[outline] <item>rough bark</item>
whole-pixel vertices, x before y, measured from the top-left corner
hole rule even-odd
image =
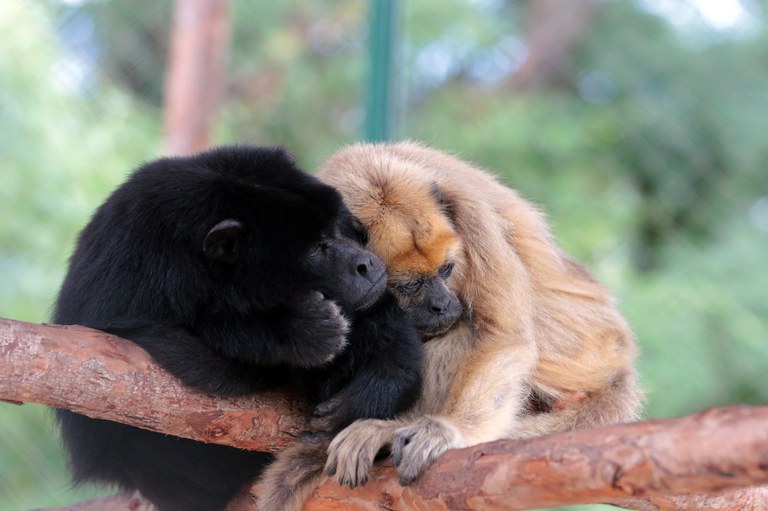
[[[165,129],[165,153],[172,155],[190,154],[207,148],[210,144],[212,124],[224,89],[223,85],[227,75],[225,65],[229,47],[230,31],[230,13],[229,0],[175,0],[171,45],[164,93]]]
[[[225,444],[252,450],[275,451],[293,440],[303,429],[305,411],[299,401],[282,392],[270,392],[247,398],[218,398],[184,388],[178,380],[161,369],[144,350],[131,342],[92,329],[24,323],[0,318],[0,400],[20,403],[29,402],[69,409],[91,417],[112,420],[143,428],[206,442]]]
[[[605,501],[630,509],[647,510],[747,511],[768,510],[768,485],[768,467],[768,407],[737,406],[710,410],[683,418],[653,420],[515,441],[504,440],[445,453],[413,486],[400,487],[391,466],[378,467],[367,485],[351,491],[328,479],[316,490],[304,511],[344,509],[350,511],[390,509],[449,510],[516,510]],[[80,413],[199,440],[273,452],[290,442],[304,426],[302,407],[284,394],[268,393],[248,399],[221,399],[190,391],[156,365],[142,349],[130,342],[87,328],[39,325],[0,319],[0,399],[15,403],[32,402],[71,409]],[[62,508],[80,511],[123,510],[148,511],[146,503],[135,497],[113,497]],[[238,504],[238,511],[245,511],[249,506],[247,498]]]
[[[632,509],[668,509],[715,510],[768,509],[765,488],[721,496],[669,498],[673,495],[718,492],[748,486],[768,484],[768,407],[730,407],[710,410],[693,416],[612,426],[516,441],[505,440],[449,452],[443,456],[412,486],[400,487],[391,467],[380,468],[364,487],[353,490],[339,487],[333,480],[323,483],[305,507],[305,511],[342,509],[352,511],[388,509],[451,510],[516,510],[599,502],[613,502]]]

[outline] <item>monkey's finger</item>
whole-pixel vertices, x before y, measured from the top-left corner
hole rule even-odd
[[[309,425],[312,430],[316,432],[327,432],[332,431],[333,419],[334,418],[325,416],[323,417],[318,417],[314,416],[309,418]]]
[[[399,467],[402,461],[403,454],[402,453],[402,445],[399,443],[399,438],[395,440],[392,446],[392,454],[391,452],[392,459],[392,463],[395,468]]]
[[[322,434],[313,429],[312,431],[305,430],[300,432],[299,436],[299,440],[306,442],[316,442]]]
[[[421,436],[414,438],[410,438],[410,441],[405,444],[401,450],[401,459],[398,468],[399,480],[400,484],[404,486],[410,484],[421,475],[422,472],[427,469],[438,456],[447,450],[447,446],[442,442],[433,443],[428,439]]]
[[[399,479],[399,484],[402,486],[406,486],[410,484],[427,468],[428,464],[424,458],[417,453],[415,449],[410,449],[403,461],[400,467],[398,467]]]
[[[323,416],[327,415],[331,413],[341,404],[341,400],[337,398],[331,398],[320,403],[315,407],[313,411],[313,415],[318,416]]]
[[[337,470],[337,463],[335,458],[333,458],[329,457],[324,468],[324,472],[326,475],[331,477],[335,475]]]
[[[392,443],[392,455],[393,465],[397,468],[403,461],[405,448],[412,443],[414,438],[418,433],[418,428],[414,426],[399,429],[395,434]]]

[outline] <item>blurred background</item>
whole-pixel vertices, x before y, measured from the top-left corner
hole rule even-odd
[[[639,366],[648,394],[648,417],[679,416],[722,404],[768,402],[768,33],[766,0],[404,0],[397,15],[395,78],[390,137],[418,139],[486,167],[547,211],[560,245],[583,262],[618,295],[621,309],[636,330],[642,351]],[[76,236],[98,204],[140,163],[164,154],[163,99],[174,2],[149,0],[2,0],[0,12],[0,316],[45,323]],[[365,137],[366,82],[370,69],[370,3],[364,0],[254,2],[230,0],[231,36],[211,143],[245,142],[285,145],[310,172],[338,147]],[[0,404],[0,509],[11,511],[66,504],[101,494],[106,490],[72,489],[49,412],[41,406]]]

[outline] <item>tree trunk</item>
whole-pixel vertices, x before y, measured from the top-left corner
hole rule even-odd
[[[524,34],[527,56],[522,66],[510,78],[509,83],[512,89],[518,91],[530,91],[569,82],[571,75],[570,60],[576,47],[581,43],[591,24],[597,5],[594,0],[529,0],[526,4]]]
[[[165,125],[165,150],[168,155],[187,155],[203,150],[210,145],[212,126],[222,94],[226,75],[226,60],[229,48],[230,26],[229,0],[176,0],[175,4],[171,46],[164,93]]]

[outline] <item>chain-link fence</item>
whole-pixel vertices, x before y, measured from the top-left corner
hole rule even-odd
[[[639,367],[648,393],[648,416],[680,415],[727,403],[768,401],[768,134],[768,27],[764,0],[640,0],[634,1],[506,0],[427,0],[401,3],[397,66],[397,138],[414,138],[458,154],[489,169],[546,210],[561,245],[584,263],[619,296],[620,306],[637,333],[642,351]],[[5,0],[0,6],[0,165],[4,182],[0,189],[0,316],[37,322],[46,321],[76,234],[96,206],[132,168],[163,151],[163,100],[173,3],[144,0]],[[362,0],[258,3],[233,0],[230,9],[231,34],[223,93],[212,135],[216,143],[239,141],[286,145],[310,171],[337,148],[360,137],[365,116],[364,86],[368,70],[368,3]],[[34,405],[0,404],[0,509],[11,511],[75,502],[104,490],[72,490],[49,412]]]

